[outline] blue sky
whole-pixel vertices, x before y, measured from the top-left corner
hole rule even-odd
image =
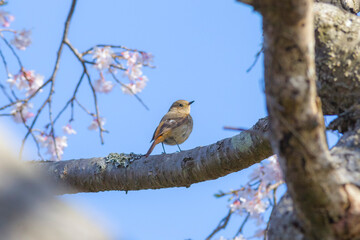
[[[260,118],[266,116],[263,86],[263,68],[262,56],[250,73],[245,72],[253,62],[255,54],[262,48],[261,17],[249,7],[232,1],[199,0],[169,1],[162,0],[154,1],[139,0],[125,1],[79,1],[70,27],[69,40],[81,52],[96,44],[114,44],[151,52],[154,56],[155,69],[145,68],[144,73],[149,79],[148,86],[138,95],[150,107],[149,112],[132,96],[124,95],[118,86],[109,94],[99,94],[99,104],[101,115],[107,119],[105,127],[110,133],[105,135],[105,144],[101,145],[97,132],[86,129],[92,119],[78,109],[73,126],[79,134],[70,137],[63,160],[104,156],[111,152],[132,152],[145,154],[148,149],[154,129],[173,101],[180,99],[195,100],[191,111],[194,121],[194,129],[188,140],[182,145],[182,149],[189,149],[210,144],[227,137],[234,136],[237,132],[222,130],[225,125],[249,128]],[[227,212],[227,199],[217,199],[212,196],[220,190],[235,189],[246,183],[249,169],[212,181],[195,184],[188,188],[137,191],[126,194],[119,191],[66,195],[61,198],[89,216],[107,231],[112,238],[132,240],[203,239],[212,231]],[[36,1],[12,1],[4,8],[16,16],[12,27],[16,29],[31,28],[33,35],[33,44],[26,51],[19,54],[26,68],[32,69],[48,78],[53,68],[65,21],[71,1]],[[60,70],[56,80],[56,91],[53,104],[56,112],[60,110],[72,92],[81,74],[81,67],[67,48],[61,60]],[[232,237],[240,226],[241,217],[235,216],[227,229],[216,236]],[[80,99],[89,109],[93,109],[89,88],[85,83],[80,90]],[[9,127],[20,140],[25,130],[4,117],[0,122]],[[27,157],[37,158],[34,144],[30,141],[26,148]],[[57,124],[58,132],[67,123],[70,113],[66,112]],[[48,119],[45,113],[39,121],[38,128],[42,128]],[[244,236],[250,235],[255,226],[250,222]],[[167,153],[177,151],[176,147],[166,146]],[[159,144],[152,154],[160,154],[162,150]],[[91,70],[94,80],[98,79],[97,71]],[[6,80],[6,75],[0,67],[1,79]],[[16,74],[17,66],[11,69]],[[18,139],[15,147],[21,145]]]

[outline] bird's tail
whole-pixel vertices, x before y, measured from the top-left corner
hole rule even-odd
[[[154,140],[148,151],[145,156],[148,157],[150,155],[154,148],[160,141],[159,142],[157,138],[156,140]]]

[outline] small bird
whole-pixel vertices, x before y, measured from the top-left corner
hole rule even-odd
[[[153,135],[152,139],[153,143],[146,154],[146,158],[150,155],[154,148],[158,143],[162,143],[163,149],[165,153],[165,150],[163,144],[164,143],[168,145],[177,145],[181,151],[179,144],[183,143],[189,136],[192,131],[193,125],[193,121],[190,115],[190,106],[194,101],[189,102],[185,100],[178,100],[172,104],[168,112],[164,116],[161,120]]]

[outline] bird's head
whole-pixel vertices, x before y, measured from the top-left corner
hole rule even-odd
[[[195,101],[191,101],[189,102],[185,100],[179,100],[175,102],[170,106],[169,112],[176,112],[189,114],[190,112],[190,105]]]

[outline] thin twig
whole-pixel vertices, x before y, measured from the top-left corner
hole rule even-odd
[[[219,198],[220,197],[227,196],[225,195],[235,194],[240,191],[242,191],[246,188],[245,187],[241,187],[241,188],[236,190],[232,190],[228,192],[221,192],[217,194],[214,195]]]
[[[117,48],[124,49],[124,50],[136,52],[136,51],[142,53],[140,52],[145,52],[143,51],[139,51],[135,49],[131,49],[124,46],[119,45],[103,44],[99,44],[95,45],[96,46],[90,48],[82,53],[82,56],[84,56],[92,52],[95,47],[104,47]]]
[[[98,124],[99,132],[100,136],[101,144],[104,144],[103,133],[104,130],[101,125],[99,110],[97,98],[97,95],[94,87],[92,83],[91,78],[87,71],[86,66],[84,70],[88,80],[89,85],[91,89],[93,96],[94,103],[95,107],[96,120]]]
[[[70,100],[68,100],[68,101],[65,105],[61,111],[60,109],[60,111],[54,119],[53,123],[54,121],[54,124],[63,113],[69,105],[73,106],[73,101],[75,100],[76,96],[77,93],[83,79],[85,75],[85,73],[83,72],[76,86],[72,96]],[[70,120],[73,119],[73,114],[71,114],[71,116]]]
[[[97,95],[94,87],[92,83],[91,78],[89,74],[85,63],[83,59],[82,60],[82,55],[78,52],[76,48],[75,49],[69,41],[70,40],[66,40],[65,43],[70,49],[74,54],[80,62],[83,68],[83,70],[88,80],[89,85],[91,89],[93,96],[95,108],[96,120],[98,123],[99,132],[100,136],[101,144],[104,144],[103,133],[103,132],[107,132],[101,125],[99,111],[98,103],[97,99]]]
[[[75,98],[75,102],[79,105],[80,108],[84,110],[87,114],[93,117],[96,117],[96,115],[92,113],[85,107]]]
[[[31,130],[36,122],[41,112],[44,108],[46,104],[49,104],[49,116],[51,127],[51,131],[49,132],[53,133],[54,131],[54,122],[53,124],[52,119],[51,106],[52,96],[54,92],[54,84],[56,75],[59,68],[60,60],[63,47],[67,38],[69,28],[71,19],[75,9],[76,3],[77,0],[73,0],[71,6],[71,7],[66,20],[65,25],[63,36],[59,48],[57,52],[57,56],[54,68],[51,76],[48,81],[42,85],[44,86],[50,82],[51,82],[51,85],[49,94],[48,98],[44,101],[43,105],[39,108],[32,122],[28,131],[22,141],[22,143],[20,151],[20,159],[22,156],[22,154],[25,142],[26,142],[27,138],[31,132]],[[57,151],[56,144],[56,140],[54,134],[52,134],[53,136],[55,150]],[[26,102],[39,91],[39,89],[31,96],[24,102]],[[18,63],[21,64],[21,61]],[[58,155],[57,153],[57,157],[59,157]]]
[[[210,240],[214,235],[222,229],[225,229],[229,221],[231,216],[233,213],[234,212],[230,209],[227,215],[220,221],[218,225],[213,231],[206,239],[206,240]]]
[[[260,131],[252,130],[254,129],[249,129],[234,127],[228,126],[224,126],[223,129],[228,130],[243,131],[255,134],[261,137],[267,138],[267,135]]]
[[[126,71],[128,69],[123,67],[123,65],[122,67],[120,63],[117,63],[120,65],[111,64],[109,65],[110,67],[115,68],[117,69]],[[82,62],[87,63],[85,64],[95,65],[96,63],[96,62],[83,59],[82,58]]]
[[[93,48],[91,48],[83,53],[84,54],[79,54],[79,53],[72,45],[69,41],[66,41],[66,44],[74,54],[81,63],[82,63],[84,69],[87,73],[87,69],[85,63],[94,64],[96,63],[92,62],[83,59],[82,56],[85,55],[84,53],[92,51]],[[145,109],[149,110],[149,108],[147,106],[137,94],[133,93],[132,89],[128,87],[128,86],[124,84],[116,77],[114,73],[110,71],[111,74],[115,81],[122,86],[128,89],[135,97],[145,108]],[[120,46],[106,45],[100,44],[95,46],[103,47],[105,46],[116,47],[126,49],[128,49],[127,48]],[[126,69],[118,68],[124,70]]]
[[[43,160],[42,154],[41,154],[40,150],[40,146],[37,140],[35,135],[33,134],[33,130],[26,124],[26,120],[24,116],[23,117],[22,107],[19,111],[22,121],[23,125],[27,128],[31,135],[34,141],[37,148],[37,153],[41,160]]]
[[[1,49],[0,50],[0,55],[3,62],[4,67],[7,74],[7,77],[11,76],[10,75],[7,64],[6,60]],[[14,102],[13,101],[10,95],[8,94],[4,85],[0,83],[0,87],[2,90],[4,94],[8,99],[10,102]]]
[[[147,106],[138,95],[133,92],[131,88],[130,88],[126,85],[121,82],[115,75],[112,71],[111,74],[116,82],[122,86],[128,89],[137,100],[144,106],[146,110],[150,110],[149,109]]]
[[[50,91],[48,104],[49,106],[49,119],[51,127],[51,128],[50,132],[53,139],[55,151],[57,158],[60,159],[57,149],[56,139],[54,127],[54,123],[52,117],[52,96],[54,92],[55,80],[55,78],[59,68],[61,56],[63,49],[63,47],[67,38],[68,33],[71,20],[72,17],[74,12],[77,0],[73,0],[72,3],[71,7],[66,20],[65,23],[64,31],[61,43],[57,52],[57,56],[53,72],[51,78],[51,87]]]
[[[252,69],[256,64],[260,56],[260,55],[264,50],[263,46],[257,53],[255,56],[255,58],[252,64],[246,71],[247,73],[251,71]]]
[[[20,149],[19,156],[20,160],[22,157],[23,151],[25,144],[26,141],[28,137],[31,133],[33,131],[31,131],[35,124],[40,114],[46,105],[48,100],[48,98],[47,98],[42,105],[38,110],[32,122],[29,127],[27,132],[25,136],[22,140],[22,143]]]
[[[250,214],[249,212],[243,221],[239,229],[235,235],[234,238],[240,234],[242,233],[244,227],[250,216]]]
[[[3,35],[3,34],[0,33],[0,37],[2,38],[5,43],[9,48],[13,54],[16,58],[21,69],[22,67],[23,69],[23,65],[20,58],[12,46]]]

